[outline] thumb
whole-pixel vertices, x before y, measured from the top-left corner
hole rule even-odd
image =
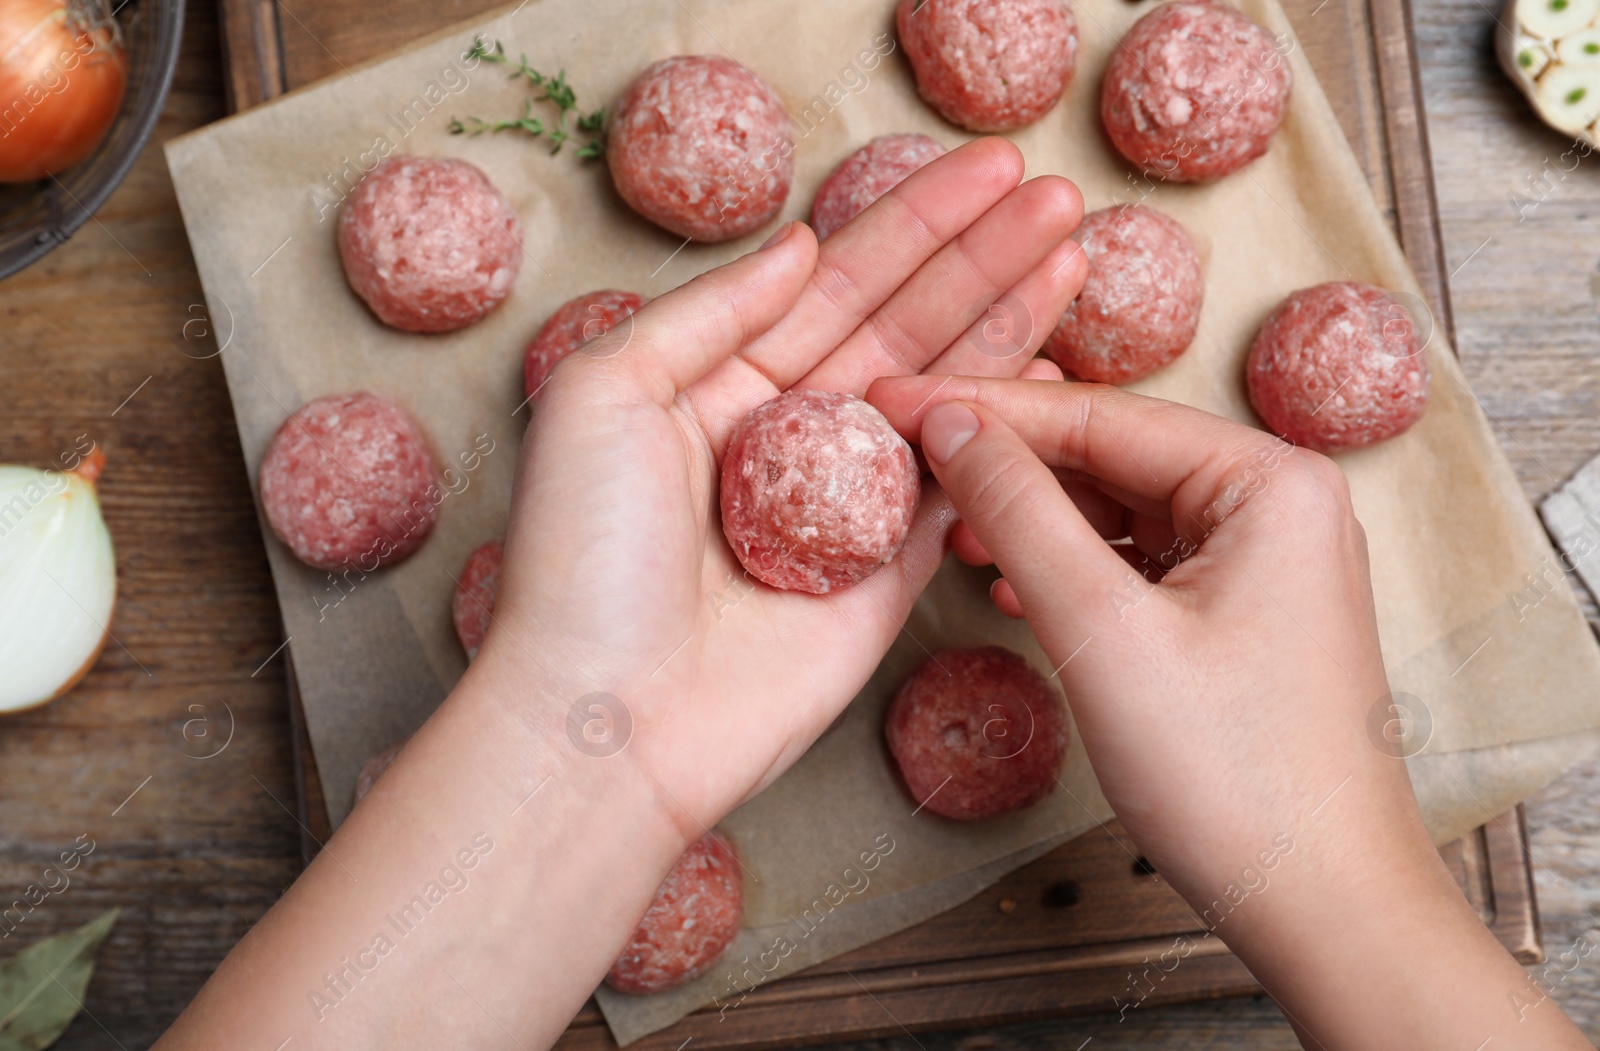
[[[952,400],[931,408],[921,424],[921,447],[931,468],[958,513],[1005,576],[1041,642],[1050,637],[1062,643],[1093,633],[1106,619],[1119,619],[1131,596],[1137,598],[1150,587],[1115,554],[1083,516],[1054,475],[1015,432],[986,407]]]

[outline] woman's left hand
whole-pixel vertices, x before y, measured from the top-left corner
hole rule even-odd
[[[1012,377],[1021,372],[1085,278],[1085,257],[1068,237],[1081,218],[1082,199],[1070,181],[1049,175],[1021,183],[1022,158],[1006,140],[983,138],[920,169],[820,246],[800,222],[781,227],[767,246],[664,295],[563,362],[539,397],[522,455],[496,621],[473,668],[507,667],[538,680],[557,708],[542,717],[562,724],[572,706],[603,735],[632,727],[622,757],[651,780],[686,839],[691,839],[794,762],[866,682],[942,558],[953,513],[941,493],[929,485],[903,552],[855,587],[820,596],[776,590],[747,577],[724,539],[716,512],[718,464],[735,426],[748,411],[795,385],[861,394],[875,377],[922,372]],[[1029,375],[1060,376],[1042,362]]]

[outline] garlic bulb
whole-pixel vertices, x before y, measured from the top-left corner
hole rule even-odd
[[[94,484],[104,457],[96,449],[71,472],[46,471],[15,465],[0,466],[0,714],[45,704],[72,687],[92,665],[108,634],[115,598],[116,576],[113,549],[101,512]]]
[[[1600,145],[1600,25],[1600,0],[1508,0],[1505,18],[1500,20],[1496,36],[1496,49],[1501,66],[1529,100],[1536,112],[1547,124],[1591,148]]]

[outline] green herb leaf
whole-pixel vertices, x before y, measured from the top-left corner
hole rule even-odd
[[[487,46],[481,37],[475,37],[474,44],[463,57],[467,59],[474,58],[494,62],[505,62],[503,48],[497,43],[492,49]]]
[[[542,93],[525,101],[523,115],[518,119],[486,122],[470,117],[465,121],[452,118],[448,129],[454,134],[475,134],[517,129],[535,137],[543,135],[551,142],[551,155],[559,154],[563,145],[572,138],[568,126],[569,114],[577,114],[576,124],[579,131],[595,134],[601,130],[604,118],[604,108],[585,114],[578,109],[575,91],[567,81],[564,69],[552,77],[543,74],[530,65],[525,54],[521,54],[516,65],[507,75],[513,79],[525,79]],[[497,41],[492,48],[479,36],[464,57],[511,66],[501,43]],[[553,103],[557,109],[556,119],[550,125],[531,116],[534,101]],[[603,156],[603,141],[597,137],[580,148],[576,155],[585,159]]]
[[[82,1008],[82,1000],[93,970],[96,953],[114,925],[120,910],[112,909],[80,928],[34,943],[0,966],[0,1051],[38,1051],[55,1043]]]

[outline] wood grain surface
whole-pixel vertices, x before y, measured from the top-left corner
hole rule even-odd
[[[125,910],[89,990],[88,1008],[57,1046],[70,1050],[144,1047],[161,1031],[250,924],[276,899],[300,868],[278,618],[228,402],[195,274],[158,142],[222,116],[226,101],[215,12],[195,3],[176,82],[155,138],[121,188],[69,244],[0,286],[0,373],[12,382],[0,411],[0,461],[48,464],[85,432],[106,448],[105,510],[119,548],[120,592],[114,643],[82,686],[56,705],[0,724],[0,889],[20,890],[82,833],[96,846],[68,887],[45,900],[0,945],[0,956],[119,904]],[[1541,496],[1600,448],[1596,257],[1600,254],[1600,189],[1594,157],[1562,172],[1564,139],[1539,127],[1494,67],[1488,44],[1493,16],[1480,0],[1414,0],[1422,79],[1458,345],[1474,385],[1531,497]],[[1120,1022],[1115,1015],[874,1041],[870,1047],[941,1049],[1131,1047],[1291,1048],[1297,1042],[1270,1001],[1248,999],[1145,1009]],[[1547,941],[1553,954],[1593,933],[1600,882],[1600,763],[1573,772],[1529,805],[1528,818]],[[1571,971],[1550,977],[1553,995],[1600,1038],[1600,955],[1590,955]],[[338,56],[350,27],[319,28]],[[1361,128],[1360,134],[1381,145],[1386,128]],[[295,16],[314,18],[314,7],[290,1]]]
[[[1456,345],[1471,385],[1488,413],[1530,499],[1539,500],[1600,450],[1600,154],[1579,158],[1570,140],[1531,119],[1525,102],[1496,67],[1491,44],[1499,3],[1475,0],[1413,0],[1446,261],[1455,313]],[[1600,763],[1591,760],[1527,803],[1530,848],[1548,952],[1553,957],[1600,942]],[[1552,996],[1577,1018],[1591,1040],[1600,1040],[1600,955],[1589,954],[1569,972],[1546,971]],[[1600,624],[1592,597],[1571,577],[1592,625]]]
[[[203,312],[201,290],[158,142],[224,115],[214,14],[205,2],[192,4],[176,79],[153,139],[119,189],[70,242],[0,285],[0,372],[9,386],[0,408],[0,461],[47,464],[87,433],[108,455],[100,491],[120,563],[114,638],[84,683],[55,705],[0,723],[0,888],[17,895],[75,838],[86,833],[96,845],[66,888],[48,897],[0,941],[1,955],[120,905],[123,915],[105,945],[81,1015],[57,1047],[100,1050],[149,1046],[228,951],[300,871],[297,829],[277,800],[293,804],[282,664],[266,661],[283,639],[226,389]],[[232,743],[208,760],[195,718],[208,718],[222,741],[232,711]]]

